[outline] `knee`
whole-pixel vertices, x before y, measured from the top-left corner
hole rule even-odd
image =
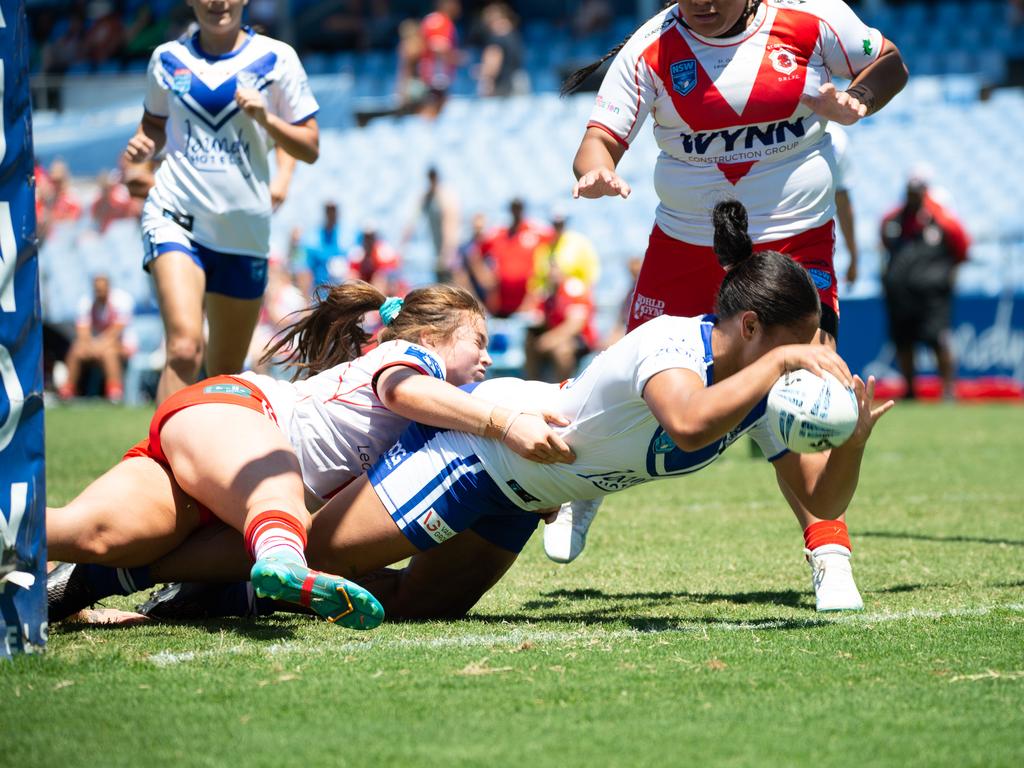
[[[172,333],[168,338],[166,344],[167,363],[169,367],[179,370],[197,370],[201,364],[203,348],[201,337],[186,333]]]

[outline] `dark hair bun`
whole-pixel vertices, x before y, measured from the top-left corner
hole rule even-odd
[[[738,200],[729,199],[718,202],[714,207],[712,217],[714,229],[714,251],[723,269],[731,269],[750,257],[753,252],[753,244],[748,232],[748,218],[746,209]]]

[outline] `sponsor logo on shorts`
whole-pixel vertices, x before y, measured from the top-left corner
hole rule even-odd
[[[399,441],[383,454],[385,465],[389,470],[393,469],[405,459],[409,455],[400,441]]]
[[[416,523],[424,530],[429,537],[438,543],[442,543],[455,536],[457,532],[450,527],[436,511],[434,508],[430,508],[422,515],[416,519]]]
[[[510,479],[506,483],[514,493],[525,503],[539,502],[540,500],[536,497],[532,495],[523,488],[519,482],[514,479]]]
[[[825,290],[831,287],[833,281],[833,277],[831,273],[825,270],[814,268],[810,268],[808,271],[814,283],[818,290]]]
[[[263,283],[267,278],[267,260],[263,259],[257,259],[251,262],[251,280],[255,283]]]
[[[425,350],[419,347],[410,345],[405,351],[405,354],[415,358],[429,371],[432,376],[440,379],[444,379],[444,374],[436,358]]]
[[[252,397],[253,393],[251,389],[235,384],[215,384],[204,387],[203,394],[222,394],[235,395],[241,397]]]
[[[696,59],[685,59],[673,63],[670,67],[670,75],[673,87],[681,96],[686,96],[694,89],[697,83],[698,76]]]
[[[644,296],[638,293],[635,297],[632,310],[634,319],[639,320],[646,317],[651,318],[657,317],[663,315],[665,311],[665,301]]]

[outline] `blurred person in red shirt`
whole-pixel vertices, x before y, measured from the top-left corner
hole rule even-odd
[[[523,200],[516,198],[510,202],[509,209],[511,221],[508,227],[499,229],[488,237],[482,245],[482,253],[493,272],[493,277],[483,281],[491,286],[486,303],[488,310],[497,317],[505,318],[517,312],[531,310],[533,306],[524,306],[528,298],[528,284],[535,270],[535,253],[539,246],[551,240],[552,234],[548,228],[526,219],[524,215],[525,207]]]
[[[891,337],[896,348],[898,361],[906,381],[908,398],[914,398],[914,348],[916,343],[926,344],[936,356],[945,399],[953,399],[956,366],[950,339],[953,291],[957,267],[967,259],[969,238],[962,225],[951,211],[940,203],[929,189],[928,171],[913,172],[908,180],[904,203],[885,216],[881,226],[882,242],[888,258],[882,280],[885,291]]]
[[[97,195],[91,206],[91,216],[100,234],[104,233],[113,221],[128,218],[137,219],[141,213],[141,202],[132,197],[127,187],[123,182],[119,173],[115,171],[104,171],[97,178],[98,190]]]
[[[126,291],[111,288],[109,278],[101,274],[94,277],[92,296],[83,296],[80,301],[78,317],[76,323],[76,336],[66,356],[67,378],[59,387],[58,394],[61,399],[69,399],[76,395],[83,365],[89,363],[99,364],[103,370],[105,382],[105,397],[112,402],[120,402],[123,398],[123,368],[132,351],[125,342],[125,331],[131,321],[134,311],[134,301]]]
[[[418,67],[419,77],[429,90],[423,113],[430,116],[435,116],[441,112],[461,58],[458,46],[458,34],[455,24],[456,20],[461,16],[462,8],[460,0],[437,0],[435,11],[427,15],[422,21],[420,27],[424,48]]]
[[[36,189],[37,203],[37,231],[41,243],[49,233],[54,223],[64,221],[76,221],[81,217],[82,206],[77,196],[70,186],[70,172],[65,162],[59,159],[52,162],[48,171],[40,176],[37,169],[37,185]]]
[[[557,263],[552,259],[547,277],[547,292],[538,308],[539,324],[528,329],[525,344],[526,357],[524,367],[524,379],[558,382],[574,376],[579,361],[597,347],[597,334],[594,322],[595,310],[591,287],[579,277],[563,274]]]
[[[379,236],[377,224],[368,221],[363,227],[357,242],[349,252],[349,278],[361,280],[369,283],[387,296],[404,294],[399,273],[400,265],[400,254]]]

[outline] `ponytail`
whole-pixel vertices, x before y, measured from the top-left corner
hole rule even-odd
[[[277,362],[296,368],[295,379],[303,372],[310,376],[359,356],[370,336],[362,327],[363,315],[377,310],[385,303],[385,296],[370,284],[360,281],[350,281],[332,287],[314,306],[301,312],[301,317],[282,331],[260,360],[267,364],[280,354]]]
[[[466,313],[484,316],[483,309],[474,296],[464,289],[449,285],[436,285],[415,289],[402,299],[386,297],[370,284],[354,280],[333,286],[314,306],[301,312],[301,317],[282,331],[260,360],[265,363],[275,361],[297,369],[293,380],[302,373],[311,376],[358,357],[372,336],[363,329],[363,316],[370,312],[379,311],[384,325],[376,339],[381,343],[398,339],[419,343],[425,333],[447,340],[466,322]]]
[[[753,311],[764,326],[787,326],[804,320],[811,315],[820,316],[821,307],[819,294],[808,272],[789,256],[775,251],[754,252],[752,241],[748,233],[748,218],[746,208],[738,200],[724,200],[715,205],[712,216],[714,227],[714,251],[726,273],[716,297],[716,313],[722,319],[728,319],[746,311]]]
[[[566,78],[560,89],[560,95],[564,97],[575,93],[585,81],[607,61],[615,56],[642,27],[648,21],[644,21],[642,25],[628,34],[621,42],[606,53],[599,59],[575,71]],[[674,0],[665,3],[664,9],[676,4]]]

